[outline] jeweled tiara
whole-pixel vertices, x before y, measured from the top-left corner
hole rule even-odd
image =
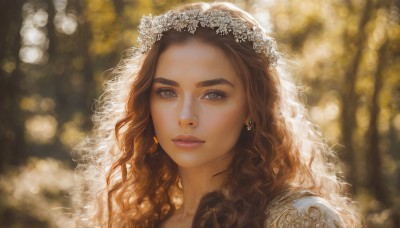
[[[244,42],[249,41],[253,43],[253,49],[258,53],[264,53],[267,57],[271,65],[275,65],[277,61],[278,57],[275,40],[268,36],[261,27],[254,26],[250,27],[245,21],[232,17],[230,13],[223,11],[209,11],[203,12],[195,9],[182,12],[174,11],[169,11],[165,14],[153,17],[154,16],[143,16],[139,25],[139,33],[138,42],[140,51],[143,53],[147,52],[158,40],[160,40],[164,32],[174,29],[177,31],[186,31],[194,34],[198,26],[210,28],[216,31],[216,34],[225,35],[231,32],[234,37],[236,42]]]

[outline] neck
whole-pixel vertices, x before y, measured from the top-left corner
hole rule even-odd
[[[217,164],[209,165],[205,167],[186,168],[180,167],[179,170],[182,185],[183,193],[183,204],[180,210],[180,214],[185,217],[193,217],[196,212],[201,199],[204,195],[208,193],[213,191],[220,190],[226,175],[225,171],[228,167],[230,160],[229,158],[225,158]]]

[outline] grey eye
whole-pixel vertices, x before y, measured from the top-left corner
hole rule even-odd
[[[157,90],[156,94],[157,93],[161,98],[168,98],[177,97],[177,95],[174,90],[170,89],[160,88],[162,89]]]
[[[210,100],[221,100],[225,98],[226,98],[226,96],[225,92],[221,91],[211,91],[207,92],[203,98]]]

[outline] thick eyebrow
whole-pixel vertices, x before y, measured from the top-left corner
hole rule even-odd
[[[203,81],[196,84],[196,87],[204,87],[218,85],[228,85],[232,87],[234,87],[233,83],[232,83],[227,80],[222,78],[217,78],[219,79],[215,79]]]
[[[178,87],[179,85],[178,83],[172,80],[171,80],[161,77],[157,78],[156,77],[153,81],[153,83],[159,83],[175,87]]]
[[[232,83],[225,79],[222,78],[219,78],[215,79],[207,80],[196,83],[196,87],[205,87],[217,85],[228,85],[232,87],[234,87],[233,83]],[[160,77],[153,79],[153,83],[159,83],[175,87],[179,87],[179,83],[176,82],[172,80],[161,77]]]

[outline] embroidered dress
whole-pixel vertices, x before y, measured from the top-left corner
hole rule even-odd
[[[328,202],[321,198],[316,196],[309,192],[303,191],[304,192],[286,193],[274,200],[266,210],[268,217],[265,223],[265,227],[276,228],[342,228],[346,227],[335,209]]]

